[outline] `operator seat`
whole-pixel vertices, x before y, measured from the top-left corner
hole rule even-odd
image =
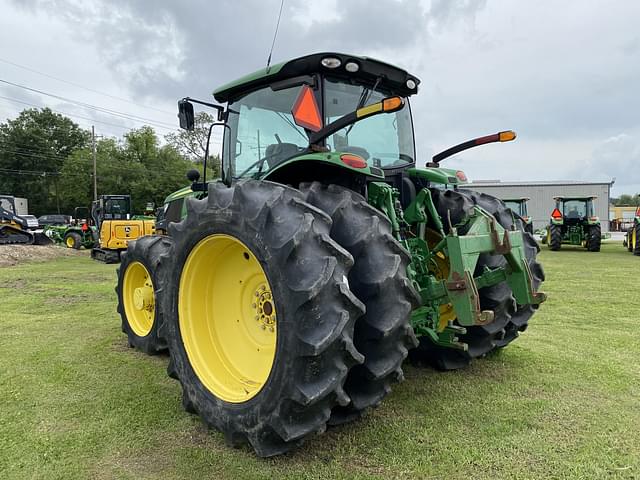
[[[267,165],[271,168],[283,161],[299,153],[300,149],[296,144],[290,143],[279,143],[275,144],[271,144],[266,147],[265,154],[265,158]]]

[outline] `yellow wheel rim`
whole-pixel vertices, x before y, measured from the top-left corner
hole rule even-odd
[[[75,244],[75,242],[72,236],[68,236],[66,240],[66,246],[69,248],[73,248]]]
[[[637,240],[636,235],[636,229],[635,227],[632,229],[631,244],[632,249],[635,249]]]
[[[429,266],[429,271],[439,280],[446,280],[449,275],[449,260],[441,251],[431,258],[431,263]],[[451,303],[439,305],[439,320],[438,331],[443,331],[450,322],[456,319],[455,309]],[[434,230],[428,228],[426,237],[428,246],[430,250],[433,250],[438,243],[442,240],[442,236]]]
[[[133,261],[126,269],[123,281],[122,293],[125,313],[128,323],[135,334],[141,337],[147,336],[150,332],[153,326],[155,315],[155,307],[154,288],[151,276],[146,267],[138,261]]]
[[[241,403],[249,400],[259,393],[267,381],[272,368],[276,350],[277,332],[275,304],[270,284],[258,260],[247,246],[236,238],[216,233],[200,241],[189,254],[181,275],[178,300],[179,328],[188,359],[195,373],[204,386],[218,398],[231,403]]]

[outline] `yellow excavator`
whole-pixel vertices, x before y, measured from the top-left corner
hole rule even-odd
[[[92,258],[107,263],[118,263],[120,259],[120,253],[126,250],[129,242],[145,235],[155,234],[155,219],[131,216],[131,200],[129,195],[101,195],[98,200],[92,202],[91,215],[93,222],[96,227],[94,234],[95,245],[91,254]]]

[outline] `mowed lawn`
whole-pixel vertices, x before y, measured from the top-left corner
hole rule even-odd
[[[121,331],[114,291],[116,266],[93,262],[85,255],[0,268],[0,479],[157,478],[237,479],[242,478],[445,478],[449,479],[640,478],[640,258],[632,256],[620,243],[610,243],[598,254],[575,249],[540,254],[548,277],[544,287],[550,298],[535,316],[529,329],[510,347],[459,372],[445,373],[405,366],[406,381],[396,387],[379,408],[360,421],[313,438],[294,453],[272,459],[257,459],[249,448],[227,448],[221,433],[205,430],[198,418],[182,410],[179,384],[166,376],[167,357],[148,357],[129,348]]]

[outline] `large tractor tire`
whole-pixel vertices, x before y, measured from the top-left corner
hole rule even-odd
[[[82,240],[81,235],[76,232],[70,232],[65,235],[63,240],[66,247],[78,250],[82,247]]]
[[[415,348],[418,343],[410,323],[410,312],[419,305],[419,297],[406,275],[411,256],[392,235],[390,222],[383,213],[369,205],[362,195],[335,184],[327,186],[315,182],[300,186],[306,201],[326,212],[332,219],[331,237],[354,257],[354,265],[348,276],[350,289],[365,306],[367,311],[355,323],[354,342],[357,350],[365,356],[363,364],[355,366],[350,370],[344,387],[351,400],[350,405],[334,407],[330,423],[334,425],[357,419],[368,407],[376,407],[391,390],[391,384],[403,379],[402,364],[410,349]]]
[[[479,289],[480,305],[482,310],[493,310],[495,315],[494,321],[488,325],[465,327],[467,332],[458,336],[460,342],[466,343],[469,347],[466,351],[437,346],[427,338],[421,338],[419,347],[410,353],[410,358],[416,363],[427,363],[440,370],[454,370],[465,367],[475,358],[482,357],[494,350],[505,347],[527,328],[529,320],[538,307],[537,305],[517,305],[511,291],[505,281],[496,285]],[[514,219],[502,201],[491,196],[466,190],[444,191],[432,189],[431,193],[437,210],[440,216],[446,219],[449,213],[453,227],[460,223],[476,204],[493,215],[503,228],[511,230],[514,224]],[[539,247],[534,237],[524,229],[524,224],[516,219],[515,228],[521,231],[523,236],[527,261],[533,277],[533,286],[536,290],[544,280],[544,271],[536,259]],[[480,275],[486,267],[491,269],[507,265],[503,255],[480,254],[474,275]],[[459,234],[463,235],[467,232],[464,227],[458,229]],[[448,234],[448,224],[444,232]]]
[[[601,248],[601,225],[593,225],[588,228],[587,233],[586,246],[588,251],[593,252],[599,252]]]
[[[235,446],[248,442],[259,456],[271,456],[283,453],[299,445],[311,434],[324,431],[332,411],[337,405],[346,406],[351,402],[343,387],[349,369],[365,360],[353,344],[354,324],[365,308],[349,289],[348,276],[354,259],[330,237],[331,219],[323,212],[307,203],[298,190],[265,181],[243,181],[230,188],[221,183],[210,184],[207,199],[187,199],[187,216],[182,222],[169,224],[169,233],[175,240],[175,249],[165,303],[167,315],[163,329],[170,351],[168,374],[181,382],[183,394],[183,405],[187,411],[198,414],[206,424],[223,432],[228,443]]]
[[[159,236],[145,236],[129,243],[127,251],[121,254],[121,264],[117,270],[118,280],[116,291],[118,298],[118,305],[117,310],[121,317],[122,323],[122,330],[128,337],[129,346],[140,350],[150,355],[160,353],[166,350],[167,346],[165,340],[159,336],[159,328],[164,320],[163,305],[160,300],[165,291],[167,283],[169,258],[172,254],[173,243],[170,238]]]
[[[631,239],[633,243],[633,254],[636,256],[640,256],[640,222],[635,224],[633,228],[632,226],[633,231],[632,229]]]
[[[550,224],[548,228],[549,228],[548,241],[549,249],[553,251],[557,251],[561,249],[562,241],[562,227],[559,225]]]
[[[635,226],[635,225],[626,230],[625,237],[623,241],[623,245],[626,246],[626,247],[629,252],[633,252],[634,250],[634,246],[632,242],[633,234]]]

